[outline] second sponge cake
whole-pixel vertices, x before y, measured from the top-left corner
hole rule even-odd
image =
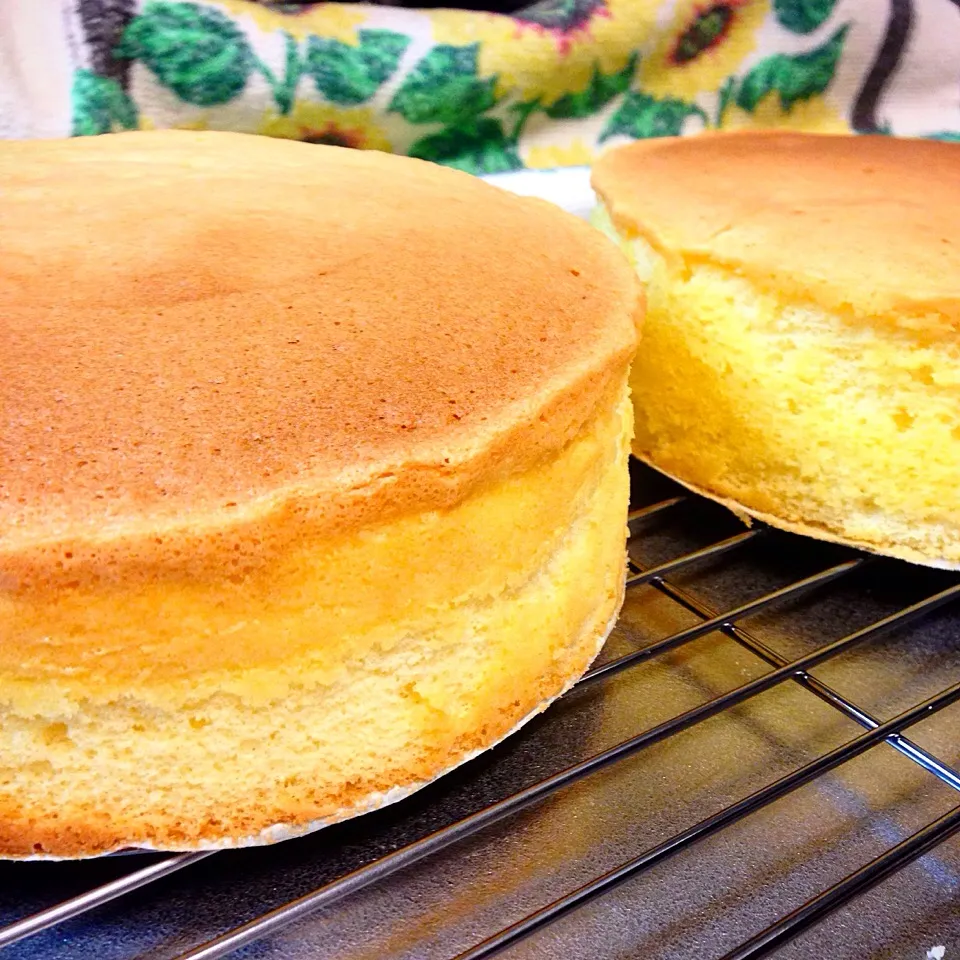
[[[634,454],[699,491],[780,527],[933,566],[960,563],[960,147],[936,142],[752,132],[641,142],[611,152],[596,166],[593,183],[602,201],[599,223],[620,242],[649,286],[644,346],[630,375],[636,414]]]

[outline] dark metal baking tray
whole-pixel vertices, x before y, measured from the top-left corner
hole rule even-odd
[[[236,957],[293,960],[448,960],[452,958],[748,958],[914,958],[960,955],[960,774],[960,578],[757,527],[747,530],[729,514],[637,464],[633,465],[632,574],[624,611],[590,677],[508,741],[394,807],[271,848],[171,857],[154,854],[78,863],[0,863],[0,937],[4,960],[88,958],[107,960]]]

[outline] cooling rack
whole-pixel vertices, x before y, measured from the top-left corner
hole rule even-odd
[[[145,854],[76,864],[0,864],[0,944],[5,958],[94,957],[103,960],[213,960],[220,957],[355,958],[610,957],[614,958],[915,957],[960,955],[960,920],[954,905],[960,882],[960,772],[960,578],[756,527],[747,529],[724,510],[633,464],[629,586],[623,613],[599,660],[570,693],[514,737],[395,807],[269,849],[166,856]]]

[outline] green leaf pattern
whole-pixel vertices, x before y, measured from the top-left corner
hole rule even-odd
[[[468,122],[494,105],[496,101],[494,91],[497,77],[491,77],[481,81],[477,74],[478,43],[465,46],[438,45],[432,48],[408,75],[390,103],[389,111],[401,114],[409,123],[418,124],[436,122],[452,126]]]
[[[100,76],[86,69],[80,69],[75,74],[71,91],[72,109],[72,136],[96,135],[136,128],[138,121],[137,108],[121,86],[114,79]]]
[[[590,83],[586,89],[579,92],[566,94],[544,109],[547,116],[556,119],[577,119],[592,116],[618,95],[624,93],[628,90],[638,62],[639,54],[634,52],[626,65],[622,70],[608,74],[600,72],[599,65],[595,64]]]
[[[256,62],[244,32],[223,12],[194,3],[153,0],[129,26],[116,50],[117,56],[142,61],[154,74],[159,82],[187,103],[199,106],[210,106],[229,102],[243,91]]]
[[[430,135],[417,140],[408,151],[411,156],[444,164],[475,174],[497,173],[518,169],[522,166],[515,144],[508,139],[499,120],[488,118],[483,118],[468,126],[449,127],[436,134]]]
[[[409,148],[409,155],[441,163],[476,174],[500,172],[523,167],[515,146],[521,123],[509,137],[506,133],[501,120],[486,114],[498,103],[495,92],[497,77],[480,78],[478,74],[478,43],[463,46],[438,45],[429,50],[406,77],[389,104],[389,111],[400,115],[411,124],[441,124],[443,129],[417,139]]]
[[[785,119],[801,104],[829,92],[845,48],[849,24],[835,19],[837,0],[773,0],[771,19],[790,36],[789,51],[749,59],[719,84],[692,97],[672,95],[668,88],[644,89],[643,46],[625,53],[618,64],[595,57],[587,82],[552,96],[520,96],[506,79],[481,69],[481,41],[457,44],[435,42],[408,59],[412,37],[406,33],[370,26],[358,29],[353,42],[303,31],[274,33],[272,59],[264,54],[250,23],[209,1],[147,0],[116,43],[115,57],[143,66],[160,86],[194,108],[218,108],[266,87],[279,117],[290,115],[304,101],[330,104],[333,112],[363,107],[380,113],[392,130],[404,131],[397,144],[410,155],[481,174],[522,168],[525,130],[543,130],[552,122],[588,128],[596,145],[618,138],[675,136],[725,126],[736,111],[754,114],[762,103],[776,103]],[[99,134],[138,127],[138,107],[118,80],[81,68],[73,75],[73,135]],[[615,15],[614,0],[542,0],[530,16],[516,15],[517,28],[557,33],[561,60],[572,37],[589,36],[591,17]],[[696,38],[688,25],[673,46],[674,69],[682,69],[722,44],[738,5],[717,3],[698,15]],[[281,13],[294,23],[299,7]],[[948,131],[936,136],[953,139],[959,136]],[[282,56],[277,56],[276,39],[282,40]],[[250,84],[255,77],[263,78],[258,89]],[[816,32],[813,43],[801,39]]]
[[[763,59],[743,78],[736,95],[736,104],[746,111],[753,111],[764,98],[774,92],[778,95],[782,109],[789,113],[797,103],[823,93],[829,85],[834,75],[848,28],[843,26],[823,45],[807,53],[794,55],[777,54]]]
[[[312,78],[319,92],[330,102],[341,105],[354,105],[368,102],[383,84],[396,70],[403,54],[410,41],[408,37],[386,30],[362,30],[358,33],[359,45],[354,47],[337,40],[312,36],[308,38],[304,69]]]
[[[825,23],[833,13],[837,0],[774,0],[774,10],[777,21],[785,28],[795,33],[803,35],[811,33]]]
[[[678,136],[684,132],[684,125],[688,118],[698,117],[706,124],[707,118],[703,110],[694,104],[675,98],[658,99],[639,91],[631,91],[617,110],[612,116],[600,136],[601,143],[617,133],[636,139],[671,136]]]

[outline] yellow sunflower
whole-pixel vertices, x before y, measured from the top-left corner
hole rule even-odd
[[[621,71],[654,27],[659,0],[542,0],[512,16],[456,10],[431,11],[430,15],[436,43],[457,45],[480,44],[478,68],[481,76],[498,76],[498,94],[528,100],[538,97],[547,106],[568,93],[577,93],[587,88],[596,68],[606,74]]]
[[[335,3],[319,3],[306,6],[283,2],[265,3],[254,0],[216,0],[218,6],[227,12],[236,16],[252,19],[264,33],[284,31],[301,40],[312,34],[326,38],[335,39],[347,44],[357,45],[357,28],[367,20],[366,14],[351,6]]]
[[[756,109],[751,113],[732,105],[725,109],[721,125],[723,129],[782,128],[800,131],[841,134],[850,132],[850,127],[841,114],[822,96],[796,102],[789,111],[784,111],[777,92],[771,92],[758,103]]]
[[[581,139],[576,139],[568,144],[562,145],[542,145],[532,146],[527,150],[520,149],[521,155],[527,167],[538,169],[550,169],[562,167],[588,165],[592,164],[596,158],[596,153]]]
[[[706,0],[680,0],[669,25],[658,38],[652,51],[641,63],[640,79],[643,90],[655,96],[670,96],[692,101],[698,94],[715,92],[729,75],[735,74],[757,44],[757,32],[769,13],[770,0],[728,0],[721,2]]]
[[[329,144],[360,149],[372,149],[390,152],[392,147],[384,132],[374,123],[372,111],[364,108],[340,108],[324,104],[301,100],[296,102],[289,114],[283,115],[275,111],[267,112],[256,132],[264,135],[321,144]]]

